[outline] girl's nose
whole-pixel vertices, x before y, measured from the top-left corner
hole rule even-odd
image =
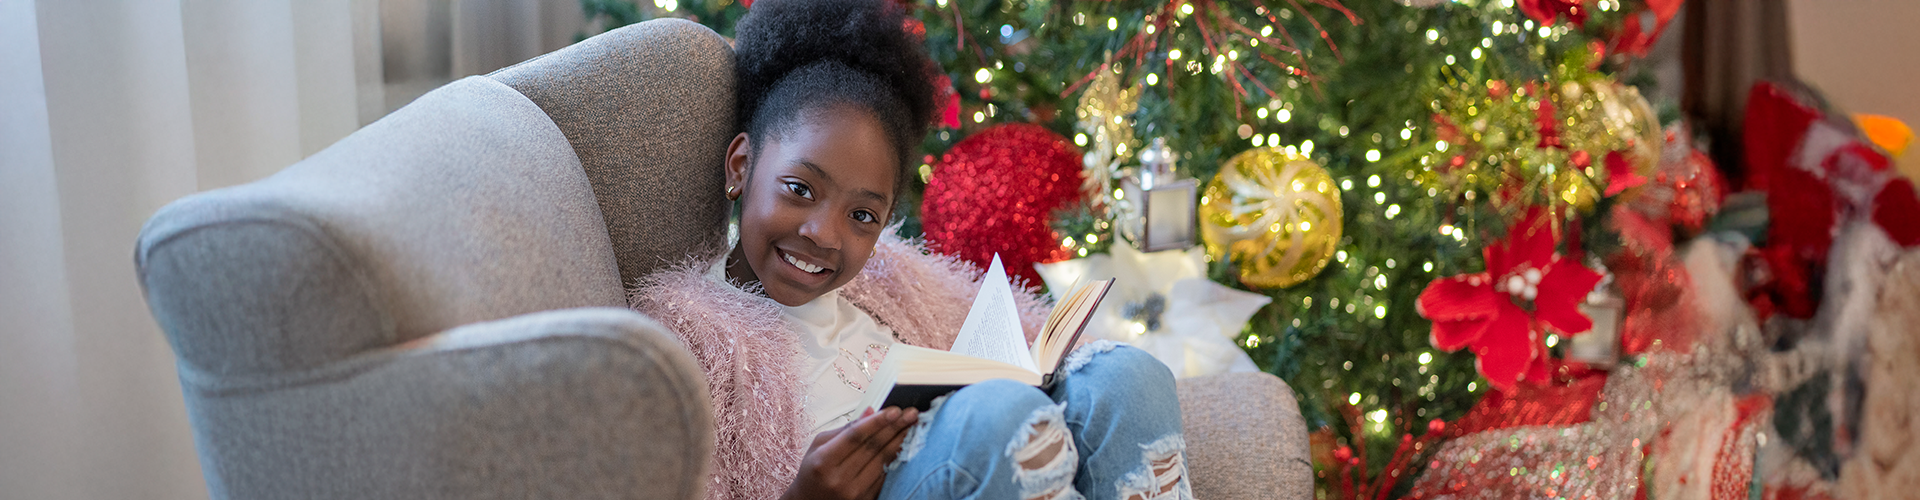
[[[810,240],[818,247],[829,250],[838,250],[840,246],[840,235],[830,210],[824,210],[813,211],[802,224],[799,230],[800,234]]]

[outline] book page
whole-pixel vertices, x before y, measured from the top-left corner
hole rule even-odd
[[[917,399],[893,394],[903,387],[911,388],[906,392],[920,392],[926,401],[959,387],[991,379],[1003,378],[1034,386],[1040,385],[1043,377],[1028,369],[1009,364],[943,351],[918,347],[906,344],[896,344],[877,370],[861,400],[861,406],[878,410],[897,399]],[[910,389],[917,386],[924,389],[917,391]]]
[[[1115,280],[1107,279],[1082,284],[1071,291],[1066,302],[1056,307],[1064,310],[1045,328],[1043,341],[1037,341],[1034,348],[1036,363],[1046,373],[1051,374],[1079,337],[1088,321]]]
[[[956,353],[1010,364],[1038,372],[1026,343],[1011,289],[1010,281],[997,254],[982,280],[975,300],[950,351]]]
[[[1054,307],[1047,321],[1043,326],[1040,333],[1035,340],[1031,348],[1036,367],[1049,370],[1050,364],[1046,361],[1051,350],[1050,346],[1060,340],[1054,340],[1060,336],[1063,322],[1067,317],[1085,297],[1085,282],[1077,281],[1072,287],[1063,292],[1055,292],[1060,298]]]

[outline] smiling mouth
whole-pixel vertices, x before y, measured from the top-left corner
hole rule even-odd
[[[786,262],[801,270],[810,274],[823,274],[829,270],[821,266],[810,264],[795,257],[791,254],[782,251],[780,254]]]

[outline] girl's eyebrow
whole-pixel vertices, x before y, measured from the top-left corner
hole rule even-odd
[[[808,169],[827,183],[834,183],[833,178],[822,168],[809,160],[802,159],[796,163]],[[884,204],[889,202],[885,195],[874,191],[862,188],[855,188],[854,195],[859,198],[868,199]]]

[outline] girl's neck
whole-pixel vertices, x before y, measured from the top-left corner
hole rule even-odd
[[[724,264],[729,281],[742,286],[760,281],[746,260],[743,249],[736,245],[734,249],[725,257]]]

